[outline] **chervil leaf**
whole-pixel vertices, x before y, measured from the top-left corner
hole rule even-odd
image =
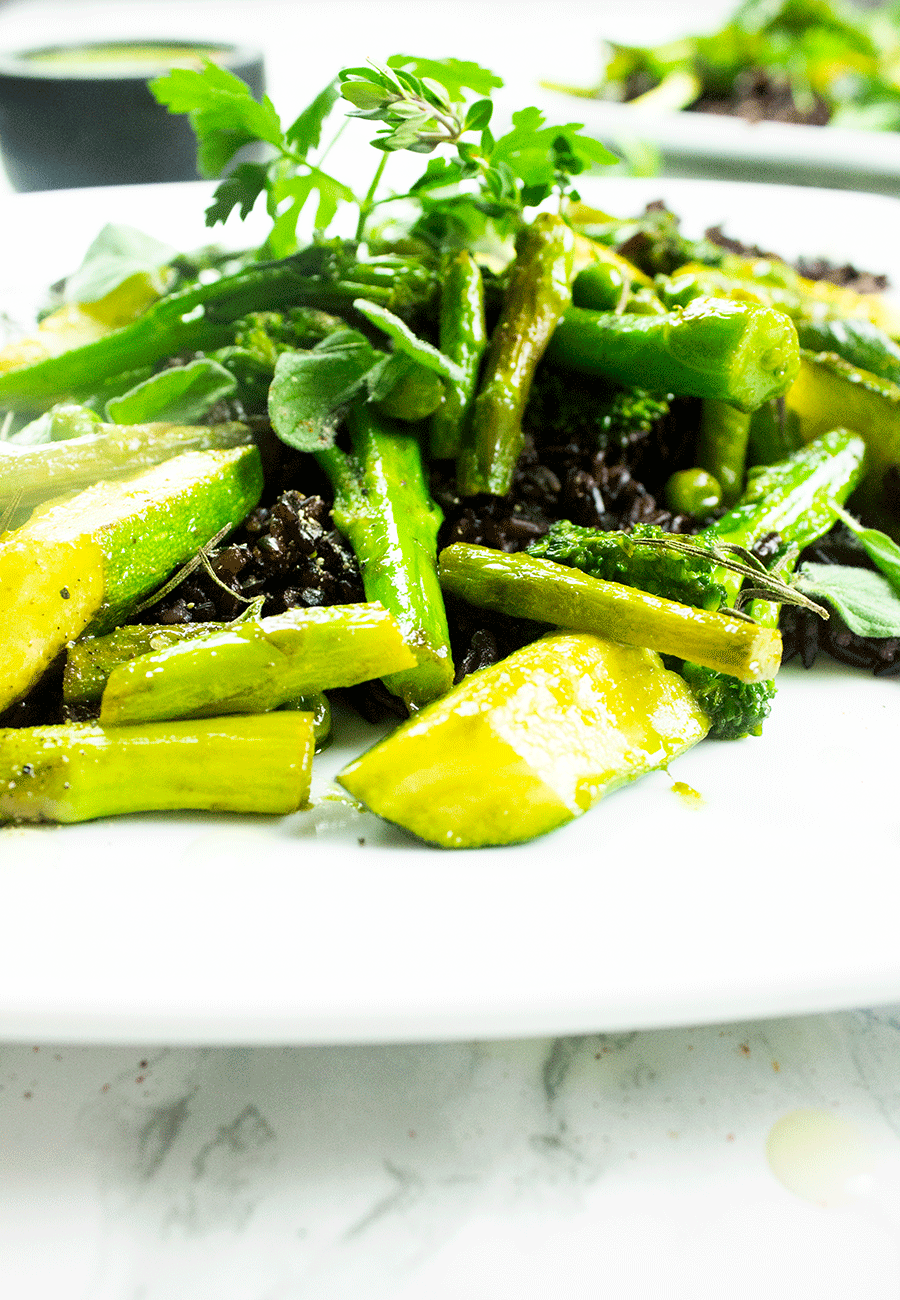
[[[247,162],[241,164],[216,187],[212,204],[206,209],[206,226],[212,226],[219,222],[225,222],[235,207],[239,207],[241,219],[245,219],[255,204],[260,194],[267,189],[269,170],[267,165]]]
[[[549,127],[544,126],[544,114],[533,106],[512,114],[512,130],[497,140],[491,153],[492,166],[506,164],[522,185],[536,193],[545,185],[548,193],[558,183],[561,172],[580,171],[587,164],[616,162],[616,157],[599,142],[580,134],[582,126],[576,123]],[[576,167],[565,167],[567,156],[575,160]]]
[[[304,159],[311,148],[317,148],[320,142],[322,127],[340,96],[336,80],[330,83],[300,114],[285,132],[285,139]]]
[[[806,563],[800,567],[795,584],[803,593],[828,601],[855,635],[878,638],[900,636],[900,597],[883,575],[864,568],[839,565]]]
[[[280,439],[300,451],[311,452],[325,449],[333,445],[342,410],[361,387],[368,372],[384,358],[358,330],[336,331],[310,351],[285,351],[277,359],[269,400],[269,413],[273,428]]]
[[[278,116],[269,98],[255,101],[247,84],[226,70],[208,61],[201,72],[191,69],[177,68],[151,82],[150,87],[156,98],[173,112],[187,113],[198,139],[198,169],[206,176],[218,176],[240,147],[257,139],[281,148],[283,136]]]
[[[462,103],[465,97],[463,91],[467,89],[481,96],[488,96],[493,90],[503,87],[503,80],[494,73],[473,62],[462,61],[452,58],[436,60],[409,55],[397,54],[386,60],[391,69],[409,69],[417,76],[438,82],[446,91],[452,103]]]
[[[445,187],[459,182],[464,176],[464,169],[457,160],[438,157],[430,160],[425,171],[410,187],[410,194],[423,194],[433,189]]]

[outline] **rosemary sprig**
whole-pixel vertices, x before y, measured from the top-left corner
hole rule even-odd
[[[737,599],[735,608],[720,611],[742,615],[744,605],[758,599],[803,607],[824,619],[830,618],[828,610],[799,591],[791,580],[786,581],[778,575],[793,557],[789,551],[771,571],[747,548],[735,544],[712,541],[709,547],[701,547],[677,535],[671,534],[664,538],[643,537],[634,540],[636,545],[671,549],[734,572],[756,584],[741,591]]]

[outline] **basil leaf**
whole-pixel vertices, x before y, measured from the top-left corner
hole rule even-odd
[[[807,595],[827,601],[856,635],[875,638],[900,637],[900,597],[884,576],[867,569],[849,566],[806,563],[799,570],[796,586]]]
[[[850,530],[857,536],[868,555],[885,576],[896,591],[900,592],[900,547],[887,535],[879,530],[865,527],[845,510],[835,503],[833,507],[837,515]]]
[[[352,306],[390,337],[396,349],[402,352],[426,368],[435,372],[453,383],[459,384],[465,382],[465,373],[462,368],[432,345],[418,338],[401,319],[381,306],[364,299],[355,299]]]
[[[347,329],[335,332],[309,351],[285,351],[278,357],[269,396],[269,413],[274,430],[281,440],[300,451],[313,452],[333,446],[341,411],[360,388],[368,372],[383,359],[383,354],[377,351],[359,331]]]
[[[237,386],[234,376],[215,360],[201,358],[182,366],[164,370],[139,383],[120,396],[110,398],[106,404],[106,416],[112,423],[123,425],[162,422],[177,424],[195,424],[221,399],[233,393]]]
[[[139,274],[147,276],[160,293],[165,286],[158,273],[178,255],[176,249],[130,226],[121,224],[107,224],[90,245],[80,267],[66,280],[65,295],[67,302],[92,303],[104,298],[133,276]]]

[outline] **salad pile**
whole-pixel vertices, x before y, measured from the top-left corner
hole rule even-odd
[[[720,30],[652,47],[609,46],[597,88],[555,87],[576,94],[622,102],[638,102],[664,110],[715,113],[741,117],[749,121],[769,120],[810,125],[829,125],[870,130],[900,130],[900,9],[892,2],[864,10],[829,0],[743,0]]]
[[[123,813],[181,808],[286,814],[307,802],[314,753],[329,741],[334,692],[395,728],[337,777],[360,803],[431,843],[460,848],[523,842],[573,819],[617,786],[661,766],[699,741],[760,734],[785,649],[810,664],[821,641],[839,656],[887,674],[900,674],[900,318],[886,299],[836,278],[809,279],[773,255],[737,247],[714,232],[691,242],[660,204],[635,217],[612,216],[582,203],[577,177],[615,159],[576,124],[548,126],[537,108],[519,110],[502,135],[491,132],[494,74],[472,63],[397,55],[384,64],[345,69],[289,127],[228,71],[176,69],[152,84],[158,99],[193,122],[202,172],[221,178],[206,216],[210,226],[264,203],[273,224],[260,248],[179,253],[129,228],[106,227],[36,329],[0,352],[0,746],[0,820],[72,822]],[[362,191],[331,175],[326,127],[338,111],[373,125],[377,161]],[[385,169],[396,153],[429,155],[412,182],[389,189]],[[300,218],[315,229],[311,243],[297,241]]]

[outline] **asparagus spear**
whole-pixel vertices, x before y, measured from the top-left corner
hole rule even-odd
[[[436,537],[443,516],[428,494],[418,441],[411,433],[401,433],[365,403],[356,402],[346,417],[353,448],[349,455],[334,447],[316,454],[335,491],[334,523],[349,539],[359,562],[367,599],[380,602],[394,615],[416,660],[415,666],[387,674],[385,685],[414,711],[445,693],[452,684],[454,672],[445,612],[436,570]]]
[[[153,364],[184,351],[207,351],[232,341],[233,322],[252,312],[286,305],[318,307],[325,311],[345,312],[359,296],[397,311],[431,292],[431,278],[420,263],[383,268],[357,263],[337,270],[345,276],[308,273],[308,261],[303,253],[282,260],[266,263],[216,281],[175,292],[155,303],[135,321],[92,342],[0,374],[0,404],[19,410],[45,409],[63,398],[95,393],[103,382],[123,372]]]
[[[467,249],[463,250],[447,262],[442,283],[439,332],[440,350],[464,370],[464,380],[448,384],[443,405],[432,416],[430,435],[430,452],[434,458],[452,458],[458,454],[464,426],[469,414],[476,387],[481,359],[487,344],[484,302],[484,288],[480,269]]]
[[[698,450],[698,465],[713,476],[721,489],[721,503],[726,506],[732,506],[740,497],[743,486],[750,426],[750,415],[725,402],[708,399],[703,402]]]
[[[527,554],[502,554],[485,547],[456,543],[441,551],[439,573],[444,589],[472,604],[577,631],[591,632],[627,645],[638,646],[686,658],[734,676],[747,683],[771,677],[780,663],[781,641],[778,632],[714,612],[693,608],[634,588],[588,576],[582,572]]]
[[[799,371],[799,348],[795,325],[783,312],[764,306],[722,299],[702,298],[684,308],[657,315],[599,313],[576,307],[569,307],[558,324],[547,349],[548,360],[563,368],[605,377],[626,387],[638,387],[654,392],[718,399],[746,412],[787,391]]]
[[[0,821],[49,821],[72,823],[113,815],[181,809],[284,815],[297,810],[308,798],[313,750],[312,719],[309,713],[283,712],[257,717],[225,717],[205,723],[174,722],[115,728],[79,724],[0,730]]]
[[[112,669],[102,695],[100,720],[103,725],[120,725],[177,718],[271,711],[300,696],[352,685],[413,666],[415,661],[391,615],[378,604],[296,608],[278,616],[235,623],[212,635],[186,640],[120,664]]]
[[[575,235],[559,216],[542,212],[521,234],[502,311],[485,358],[483,378],[474,402],[472,427],[463,446],[457,467],[460,490],[465,494],[485,492],[501,496],[508,492],[523,443],[521,423],[534,372],[565,309],[570,304],[575,252]]]

